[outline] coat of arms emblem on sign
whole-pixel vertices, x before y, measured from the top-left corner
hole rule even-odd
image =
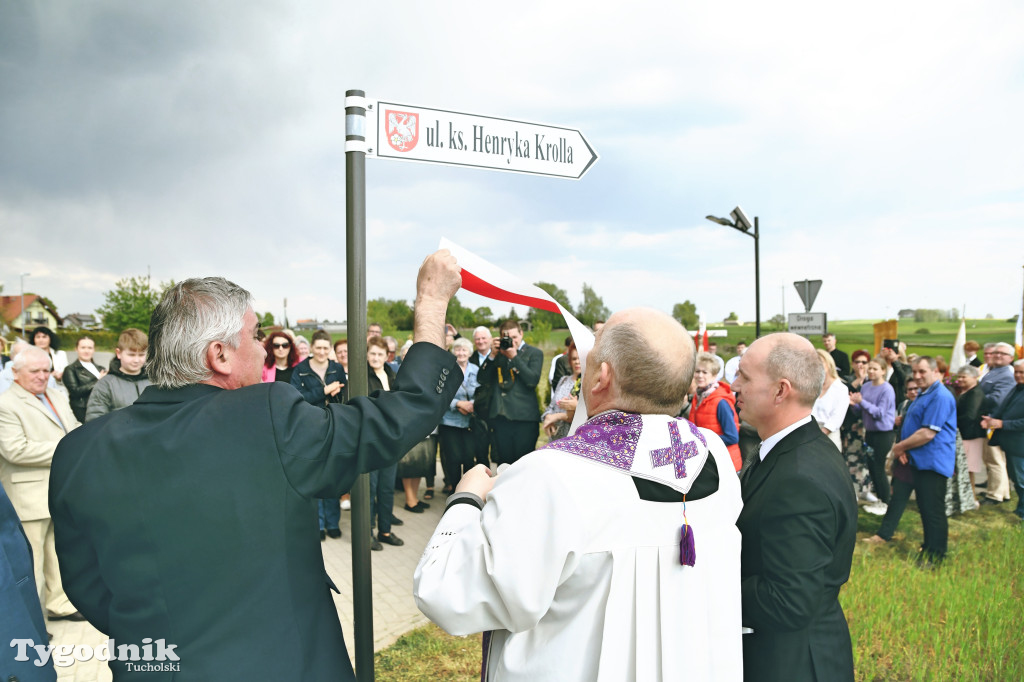
[[[412,150],[418,142],[418,117],[412,113],[393,110],[386,110],[387,122],[387,141],[392,148],[400,152],[407,152]]]

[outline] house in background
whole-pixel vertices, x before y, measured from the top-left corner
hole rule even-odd
[[[299,330],[315,330],[319,328],[319,325],[316,320],[317,319],[308,318],[306,319],[301,319],[297,320],[294,329]]]
[[[0,322],[9,327],[20,334],[25,329],[30,330],[41,325],[56,331],[62,321],[55,308],[47,299],[34,294],[24,294],[24,311],[22,307],[22,296],[0,296]]]
[[[71,313],[63,318],[63,327],[72,330],[92,330],[99,329],[99,324],[93,314]]]

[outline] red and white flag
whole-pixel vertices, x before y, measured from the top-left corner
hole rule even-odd
[[[949,370],[952,374],[957,373],[963,366],[967,364],[965,348],[966,338],[966,332],[965,319],[961,318],[961,324],[954,342],[950,357]]]
[[[442,238],[439,248],[447,249],[453,254],[462,270],[462,289],[493,300],[545,310],[563,315],[578,352],[583,373],[586,368],[586,359],[594,343],[594,335],[590,328],[580,322],[548,293],[491,263],[446,238]],[[569,433],[574,432],[577,426],[586,421],[586,409],[582,394]]]

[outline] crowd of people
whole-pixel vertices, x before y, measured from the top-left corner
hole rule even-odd
[[[1011,482],[1024,509],[1024,363],[1007,343],[967,344],[968,363],[950,370],[940,357],[908,355],[899,339],[885,339],[877,356],[860,349],[847,356],[826,333],[820,350],[793,334],[775,334],[736,346],[736,355],[724,363],[714,344],[698,350],[680,324],[647,308],[622,311],[598,326],[585,373],[572,337],[548,367],[549,391],[537,399],[546,359],[514,319],[463,337],[443,317],[460,279],[453,258],[439,251],[420,270],[414,336],[404,345],[371,322],[365,342],[369,396],[349,396],[349,342],[317,330],[309,340],[286,329],[262,333],[247,291],[220,278],[187,280],[169,289],[154,314],[150,335],[130,328],[120,334],[110,368],[95,363],[95,340],[83,335],[70,364],[54,332],[42,327],[0,357],[0,512],[5,548],[24,542],[32,551],[5,555],[12,593],[2,593],[7,628],[46,637],[43,618],[86,620],[118,640],[135,641],[173,627],[195,680],[294,675],[287,662],[253,654],[291,643],[305,679],[353,679],[317,542],[340,538],[348,491],[358,473],[370,474],[372,550],[405,545],[394,532],[396,492],[402,493],[406,513],[421,514],[435,498],[435,473],[440,460],[445,512],[415,572],[415,596],[421,610],[451,633],[485,632],[484,679],[597,679],[677,679],[687,674],[703,679],[853,679],[853,657],[838,590],[849,578],[857,525],[857,498],[883,520],[869,544],[891,542],[913,493],[925,531],[919,562],[924,569],[940,565],[948,550],[947,516],[1009,501]],[[210,613],[229,614],[230,624],[210,630]],[[588,417],[574,433],[570,427],[584,402]],[[163,546],[138,542],[155,532]]]

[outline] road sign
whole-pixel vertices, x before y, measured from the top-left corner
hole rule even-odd
[[[826,313],[789,313],[788,320],[789,331],[793,333],[808,336],[825,334],[827,330],[827,318]]]
[[[822,284],[822,280],[805,280],[803,281],[793,282],[805,307],[805,312],[809,312],[811,309]]]
[[[367,154],[380,158],[437,163],[578,179],[584,175],[599,157],[579,131],[567,128],[383,101],[378,101],[369,106],[367,122],[377,130],[367,135]]]

